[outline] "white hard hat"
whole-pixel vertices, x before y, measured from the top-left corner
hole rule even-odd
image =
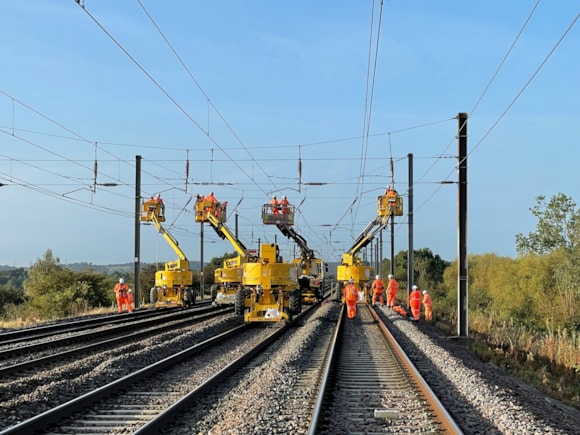
[[[423,294],[427,294],[427,291],[425,290],[424,289]]]
[[[286,196],[284,195],[281,197],[284,199],[286,199]]]
[[[418,289],[417,285],[413,285],[412,288],[413,289],[415,290]]]
[[[128,292],[132,292],[132,290],[130,289],[128,289]]]
[[[350,283],[354,283],[354,281],[352,278],[347,282]]]
[[[119,281],[120,284],[123,284],[124,283],[124,279],[122,278],[120,278]]]
[[[389,274],[388,277],[389,279],[393,279],[395,277],[391,274]]]
[[[380,279],[380,275],[376,275],[375,279]]]
[[[272,198],[275,199],[276,197],[276,195],[273,195]]]

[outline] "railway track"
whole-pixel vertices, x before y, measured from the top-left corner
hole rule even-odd
[[[168,308],[157,310],[137,310],[132,313],[115,314],[103,315],[90,318],[18,329],[2,332],[0,334],[0,348],[12,346],[22,342],[28,343],[61,334],[70,334],[112,325],[121,325],[133,323],[137,320],[162,318],[180,313],[186,313],[188,310]],[[193,310],[206,309],[210,306],[210,301],[198,303],[192,308]]]
[[[137,434],[230,432],[249,433],[260,429],[261,433],[354,433],[426,431],[433,433],[461,433],[451,422],[449,426],[433,410],[437,407],[416,387],[419,383],[407,370],[397,351],[388,351],[377,318],[372,311],[361,305],[357,319],[345,321],[339,304],[334,301],[311,307],[289,324],[283,323],[269,326],[243,325],[213,337],[85,393],[40,414],[4,429],[0,434],[65,433],[133,433]],[[407,417],[421,414],[421,419]]]
[[[48,430],[51,434],[114,433],[138,433],[140,427],[150,425],[140,430],[146,433],[164,422],[176,412],[183,411],[184,403],[200,394],[254,355],[270,342],[276,339],[280,332],[279,328],[260,329],[244,324],[148,366],[18,424],[3,430],[0,435],[43,433]],[[198,389],[192,392],[183,387],[183,378],[204,377],[203,369],[206,364],[221,366],[221,370],[202,382]],[[219,347],[220,343],[234,338],[237,344],[231,348],[228,357]],[[242,349],[253,349],[239,357]]]
[[[358,433],[362,434],[391,432],[396,433],[424,432],[431,433],[462,433],[458,427],[401,348],[371,307],[365,304],[358,307],[356,319],[347,319],[341,314],[335,335],[329,347],[327,363],[321,380],[318,398],[312,412],[312,421],[309,434]]]
[[[17,433],[120,433],[188,435],[194,433],[423,433],[473,433],[576,433],[578,425],[573,413],[562,413],[543,398],[526,390],[517,388],[497,370],[476,362],[456,345],[437,346],[419,332],[416,324],[387,310],[359,305],[356,320],[343,320],[342,305],[336,301],[323,301],[290,323],[245,326],[234,316],[204,321],[193,326],[177,327],[160,335],[114,347],[46,371],[30,370],[20,379],[5,382],[6,376],[0,376],[0,434]],[[421,377],[408,372],[408,360],[394,348],[389,350],[385,347],[390,339],[382,321],[387,323],[436,391],[440,400],[458,421],[453,424],[437,401],[432,401]],[[53,407],[64,412],[60,418],[55,417]],[[181,354],[184,362],[176,363],[175,354]],[[240,329],[235,336],[226,336],[234,329]],[[453,355],[442,349],[448,347],[457,354]],[[161,366],[161,361],[168,361],[169,368]],[[142,379],[131,378],[139,373]]]
[[[207,306],[199,309],[173,313],[135,321],[120,328],[114,326],[105,330],[101,329],[94,332],[86,331],[70,336],[54,339],[47,337],[45,341],[0,351],[0,359],[4,360],[0,370],[0,376],[4,382],[11,377],[27,377],[31,373],[56,367],[95,353],[131,342],[136,342],[144,338],[170,331],[178,330],[192,324],[196,324],[215,317],[231,313],[231,309]],[[23,359],[14,359],[21,355],[26,355]],[[70,350],[71,344],[76,346]],[[41,350],[46,352],[35,353]]]

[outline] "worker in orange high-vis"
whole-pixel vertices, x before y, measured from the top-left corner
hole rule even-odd
[[[398,282],[397,282],[392,274],[388,274],[387,293],[387,307],[392,309],[395,305],[395,301],[397,292],[398,292],[399,288]]]
[[[356,317],[356,305],[359,298],[359,293],[352,277],[345,286],[344,289],[344,296],[346,304],[347,310],[347,317],[350,319]]]
[[[290,212],[289,204],[290,204],[285,195],[283,195],[281,200],[279,201],[279,205],[282,212],[282,214],[289,214]]]
[[[127,298],[128,306],[130,313],[134,308],[134,297],[133,293],[131,289],[128,289],[128,293]]]
[[[372,299],[372,305],[375,305],[378,299],[381,306],[384,306],[384,298],[383,294],[384,288],[384,283],[380,276],[381,275],[376,275],[375,279],[372,284],[371,286],[373,294]]]
[[[205,196],[204,201],[214,203],[212,204],[216,204],[218,203],[217,199],[214,195],[213,191],[212,191],[207,195]]]
[[[126,305],[129,312],[132,312],[132,308],[128,302],[128,287],[123,278],[120,278],[114,289],[116,296],[118,307],[118,313],[123,313],[123,306]]]
[[[430,295],[427,291],[428,290],[424,290],[423,293],[423,298],[422,303],[424,307],[425,320],[430,321],[432,321],[432,299]]]
[[[411,293],[409,295],[409,304],[411,309],[412,315],[413,320],[417,321],[420,319],[421,299],[421,294],[419,290],[418,286],[414,285],[413,284]]]
[[[271,204],[271,210],[273,215],[278,215],[280,212],[280,206],[278,201],[275,195],[273,196],[272,196],[270,204]]]

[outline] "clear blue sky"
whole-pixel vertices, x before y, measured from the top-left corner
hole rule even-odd
[[[385,1],[381,10],[379,1],[209,2],[95,1],[53,0],[24,0],[0,3],[0,184],[2,234],[1,265],[29,266],[49,248],[64,263],[85,261],[101,265],[134,261],[135,155],[142,155],[143,196],[161,192],[168,206],[166,226],[192,261],[200,258],[200,225],[194,222],[191,198],[212,191],[239,211],[239,237],[249,249],[277,237],[285,258],[293,257],[293,245],[274,228],[261,224],[260,209],[274,191],[301,205],[295,228],[324,259],[335,262],[376,214],[375,200],[394,176],[396,190],[406,195],[408,184],[408,153],[414,154],[414,248],[428,248],[448,261],[457,257],[457,185],[440,185],[443,180],[456,181],[457,113],[468,112],[468,252],[515,256],[515,234],[532,232],[536,223],[529,211],[539,193],[549,197],[561,191],[580,203],[578,168],[580,129],[580,24],[575,23],[580,7],[575,1],[485,1]],[[142,262],[174,260],[175,254],[152,226],[141,226]],[[234,249],[206,226],[204,260]],[[395,251],[407,250],[407,215],[396,221]],[[388,250],[389,232],[384,233],[385,254]],[[227,224],[234,230],[233,214]],[[94,163],[98,169],[95,189]]]

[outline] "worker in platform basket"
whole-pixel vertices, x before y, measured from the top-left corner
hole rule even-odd
[[[381,275],[376,275],[376,277],[371,286],[373,295],[372,298],[372,305],[376,304],[378,299],[381,306],[384,306],[384,298],[383,294],[384,288],[384,283],[380,276]]]
[[[432,321],[432,299],[430,295],[427,291],[428,290],[424,290],[423,293],[423,301],[425,320],[430,321]]]
[[[280,210],[280,206],[278,201],[275,195],[273,195],[271,201],[271,206],[272,214],[277,215],[279,214]]]
[[[283,195],[281,200],[279,202],[282,214],[288,214],[290,213],[289,202],[287,199],[286,195]]]
[[[211,203],[217,204],[218,201],[214,195],[213,191],[207,195],[205,196],[204,201],[209,202],[213,202]]]
[[[389,197],[396,197],[398,193],[397,192],[394,188],[391,188],[391,186],[387,186],[386,190],[385,191],[385,195]]]
[[[420,317],[421,301],[421,294],[417,285],[413,285],[412,290],[409,296],[409,303],[411,310],[412,314],[412,318],[414,321],[418,321]]]
[[[345,286],[344,289],[344,296],[347,308],[347,316],[350,320],[356,316],[356,305],[359,298],[359,293],[352,277]]]
[[[159,216],[162,217],[165,215],[165,205],[159,193],[156,194],[155,201],[158,205],[159,203]]]
[[[126,305],[128,310],[130,313],[133,311],[131,307],[128,302],[128,295],[129,291],[128,287],[123,278],[120,278],[114,289],[116,296],[118,307],[118,312],[119,314],[123,312],[123,306]]]
[[[392,309],[395,305],[396,295],[399,289],[399,286],[397,281],[395,280],[394,275],[390,274],[388,275],[387,294],[387,307]]]

